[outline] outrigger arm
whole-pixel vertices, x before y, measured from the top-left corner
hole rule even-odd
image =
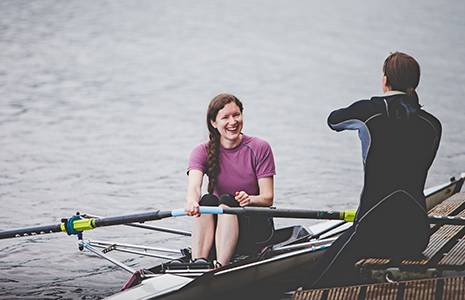
[[[81,240],[78,244],[79,247],[82,247],[105,259],[125,270],[130,273],[134,275],[140,272],[112,258],[100,251],[92,247],[89,243],[82,241]]]

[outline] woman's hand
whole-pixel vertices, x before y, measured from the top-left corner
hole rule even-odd
[[[186,213],[186,215],[190,216],[194,216],[198,217],[200,216],[199,211],[199,206],[198,202],[194,201],[189,201],[184,204],[184,209]]]
[[[242,192],[237,192],[236,191],[235,200],[240,203],[238,204],[242,207],[251,205],[251,199],[249,195],[244,191],[240,191]]]
[[[254,195],[250,196],[244,191],[236,192],[235,198],[241,207],[247,206],[268,207],[273,206],[273,199],[274,193],[273,188],[274,184],[273,180],[273,176],[268,176],[270,177],[266,177],[258,179],[259,191],[260,191],[259,195]]]
[[[188,188],[186,198],[186,203],[184,204],[184,208],[186,215],[200,217],[199,210],[199,203],[201,195],[201,190],[203,179],[203,172],[196,170],[191,170],[188,174]]]

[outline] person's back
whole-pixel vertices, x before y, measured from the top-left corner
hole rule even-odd
[[[348,129],[344,121],[350,118],[350,122],[359,121],[360,132],[362,141],[365,171],[365,183],[362,197],[367,200],[375,198],[383,197],[396,190],[405,190],[418,199],[422,198],[427,172],[434,158],[440,137],[441,129],[439,121],[432,115],[420,109],[416,109],[409,116],[407,111],[414,108],[405,109],[406,104],[403,100],[404,94],[399,93],[384,97],[374,97],[370,100],[361,101],[357,102],[348,108],[335,111],[329,116],[328,121],[333,129],[338,130]],[[362,202],[360,213],[364,213],[377,203],[366,203]],[[419,203],[426,209],[424,199]]]
[[[441,135],[441,124],[435,117],[421,109],[415,89],[418,85],[420,73],[418,64],[411,56],[397,52],[387,58],[384,67],[383,86],[384,96],[358,101],[346,108],[333,111],[328,118],[328,125],[335,131],[358,130],[362,145],[362,154],[365,170],[364,187],[354,224],[329,248],[308,275],[303,284],[303,288],[318,288],[336,285],[355,284],[354,264],[362,257],[392,257],[400,259],[421,254],[427,245],[429,238],[429,227],[423,191],[428,170],[434,159],[438,148]]]

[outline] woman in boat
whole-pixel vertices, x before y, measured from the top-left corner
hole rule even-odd
[[[419,256],[428,244],[430,232],[425,200],[423,192],[427,173],[435,157],[441,136],[441,125],[438,119],[421,108],[416,90],[420,77],[420,67],[416,60],[407,54],[396,52],[385,59],[383,68],[382,87],[384,95],[366,100],[357,101],[348,107],[333,111],[328,118],[328,126],[335,131],[350,130],[358,130],[362,146],[362,155],[364,166],[364,186],[354,223],[324,254],[310,271],[303,283],[303,289],[310,289],[334,286],[352,285],[357,283],[354,265],[361,258],[378,257],[393,258],[396,262],[408,257]]]
[[[211,206],[234,207],[255,206],[270,207],[273,203],[274,189],[273,177],[276,173],[274,159],[270,145],[265,141],[255,137],[249,137],[242,133],[243,125],[243,106],[240,100],[229,94],[220,94],[211,100],[207,113],[207,124],[210,138],[209,142],[197,146],[191,153],[188,169],[188,187],[184,209],[187,215],[195,217],[192,232],[192,256],[194,260],[212,258],[211,250],[216,250],[216,260],[219,266],[229,264],[234,253],[249,254],[259,250],[260,245],[270,239],[274,231],[272,218],[254,217],[240,217],[225,214],[216,216],[208,214],[199,214],[199,206]],[[202,196],[201,191],[204,173],[209,177],[208,194]]]

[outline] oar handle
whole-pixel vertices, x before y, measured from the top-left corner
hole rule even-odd
[[[202,214],[223,214],[223,210],[224,211],[223,207],[218,207],[204,206],[200,206],[199,209],[199,213]],[[171,215],[174,217],[183,216],[187,215],[186,214],[184,210],[184,209],[176,209],[171,211]]]

